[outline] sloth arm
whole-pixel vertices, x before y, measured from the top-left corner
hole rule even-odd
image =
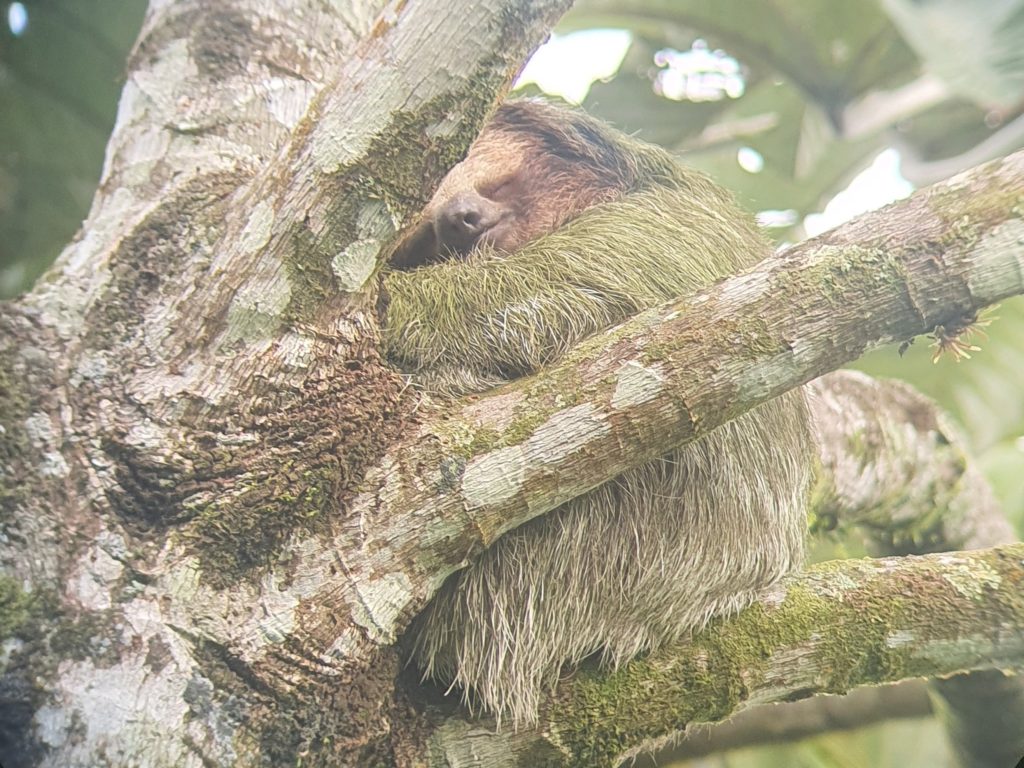
[[[388,302],[384,339],[389,358],[401,368],[413,373],[465,368],[480,380],[495,382],[528,374],[565,354],[576,343],[645,309],[694,292],[754,264],[771,251],[750,217],[738,210],[727,193],[705,181],[698,190],[655,187],[588,209],[560,229],[531,241],[510,255],[480,248],[464,260],[452,260],[410,271],[391,271],[384,277]],[[474,387],[454,387],[466,392]]]

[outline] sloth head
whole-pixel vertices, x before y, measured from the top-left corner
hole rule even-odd
[[[446,175],[415,227],[400,244],[391,260],[393,267],[408,269],[450,259],[464,258],[480,246],[488,246],[494,252],[510,254],[537,237],[557,229],[584,210],[599,203],[612,201],[632,190],[637,174],[615,142],[622,143],[607,128],[588,116],[534,101],[519,101],[501,105],[463,160]]]

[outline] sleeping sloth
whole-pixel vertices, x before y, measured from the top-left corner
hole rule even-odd
[[[463,161],[446,176],[415,228],[396,249],[385,284],[389,298],[383,334],[389,359],[434,396],[449,397],[481,391],[539,370],[584,339],[643,310],[699,290],[750,267],[772,251],[770,245],[725,191],[663,150],[628,137],[582,113],[532,100],[502,105]],[[714,617],[734,613],[752,602],[761,590],[801,565],[812,443],[803,393],[796,391],[755,408],[699,440],[629,472],[504,535],[465,569],[453,575],[411,626],[408,639],[412,659],[429,677],[460,687],[467,702],[522,726],[535,723],[545,690],[555,686],[561,669],[594,653],[611,666],[691,634]]]

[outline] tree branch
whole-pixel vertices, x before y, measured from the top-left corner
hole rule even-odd
[[[497,768],[543,764],[548,767],[613,765],[694,724],[719,721],[750,707],[825,693],[841,693],[860,685],[886,683],[911,677],[945,675],[971,669],[1024,670],[1024,606],[1019,587],[1024,543],[988,550],[891,559],[838,561],[813,566],[768,593],[758,604],[731,619],[714,623],[687,643],[672,646],[633,661],[614,672],[585,667],[563,681],[542,714],[541,724],[531,733],[487,733],[451,722],[434,734],[431,765],[453,764]],[[482,758],[466,759],[467,744]]]
[[[819,435],[823,470],[817,491],[816,515],[856,524],[865,531],[874,550],[888,555],[983,547],[1015,541],[1016,537],[983,477],[970,460],[956,429],[931,401],[898,382],[873,380],[855,372],[837,372],[811,383],[811,402]],[[1024,751],[1024,734],[1018,726],[1024,719],[1024,678],[1003,676],[996,669],[931,681],[938,717],[943,724],[959,764],[965,768],[996,768],[1013,763]]]
[[[48,278],[16,305],[0,306],[0,325],[19,332],[0,346],[14,406],[0,412],[0,442],[17,448],[18,494],[0,493],[17,508],[2,520],[3,589],[34,606],[29,622],[17,625],[17,664],[5,663],[3,709],[18,755],[46,754],[53,763],[89,765],[144,753],[167,765],[370,764],[393,749],[406,714],[394,697],[395,654],[376,631],[383,580],[346,581],[345,552],[288,564],[279,559],[284,543],[310,533],[320,550],[365,473],[406,421],[398,396],[403,381],[375,353],[376,320],[369,282],[392,236],[474,138],[494,101],[570,0],[493,0],[442,2],[185,0],[153,4],[135,53],[100,188],[82,236],[66,250]],[[96,702],[111,697],[111,686],[140,693],[117,712]],[[76,631],[86,640],[76,648],[48,641]],[[25,376],[26,361],[46,374]]]
[[[840,371],[820,378],[809,385],[813,421],[817,431],[822,467],[812,506],[821,528],[857,526],[867,537],[874,553],[884,555],[923,554],[931,552],[984,548],[1017,540],[983,476],[972,462],[957,429],[935,403],[901,382],[876,380],[855,371]]]
[[[6,444],[18,450],[15,508],[3,525],[4,589],[33,610],[13,631],[4,679],[20,754],[82,765],[154,754],[168,764],[379,764],[382,755],[399,763],[422,731],[393,689],[397,659],[387,646],[444,576],[504,531],[856,355],[867,343],[955,325],[979,306],[1020,289],[1019,157],[923,195],[884,214],[766,262],[760,270],[655,311],[591,341],[556,368],[440,415],[425,403],[415,435],[377,461],[394,433],[407,431],[395,392],[401,383],[372,353],[375,319],[366,285],[393,233],[474,135],[493,98],[568,0],[486,0],[480,3],[394,3],[372,22],[378,3],[156,3],[140,38],[98,197],[83,236],[68,248],[48,280],[5,315],[4,359],[15,383],[2,421]],[[762,657],[738,652],[716,628],[701,639],[755,682],[724,671],[716,713],[666,709],[674,725],[724,712],[753,690],[762,700],[784,685],[755,677],[782,664],[794,643],[819,660],[840,651],[780,620],[782,628],[749,646]],[[627,730],[612,738],[620,721],[595,708],[596,723],[580,715],[614,678],[585,672],[566,684],[548,718],[562,754],[615,754],[645,738],[634,706],[624,701]],[[641,686],[622,686],[622,696],[636,696],[663,671],[696,674],[664,692],[717,679],[669,650],[621,670]],[[829,610],[810,581],[783,604]],[[881,619],[897,629],[919,616],[890,615],[903,603],[886,593]],[[542,753],[552,745],[526,733],[489,738],[503,749],[516,739]],[[954,585],[991,584],[1001,564],[991,563]],[[855,601],[876,594],[841,581],[831,586]],[[127,688],[140,693],[125,707],[105,706]],[[887,661],[916,643],[877,651]],[[261,30],[288,30],[269,46]]]

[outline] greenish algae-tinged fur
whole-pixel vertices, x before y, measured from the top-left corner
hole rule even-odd
[[[334,257],[357,240],[367,236],[380,240],[382,252],[396,234],[395,224],[421,208],[432,190],[424,187],[424,178],[440,178],[446,169],[457,163],[478,132],[486,115],[487,105],[480,102],[476,91],[451,93],[434,99],[414,111],[395,113],[388,127],[373,139],[362,163],[343,167],[320,182],[335,188],[329,199],[336,201],[324,230],[313,233],[306,222],[296,223],[290,235],[291,243],[285,265],[292,287],[292,298],[285,316],[289,322],[311,322],[323,304],[337,295],[338,289],[331,264]],[[390,217],[390,221],[363,222],[366,207],[375,203],[381,208],[377,216]],[[444,137],[428,139],[439,124],[447,126]],[[448,117],[453,114],[465,115],[460,121],[453,121]],[[429,167],[424,169],[423,156],[429,159]]]
[[[419,371],[469,366],[477,376],[498,380],[525,375],[561,357],[596,328],[614,325],[646,308],[695,291],[713,281],[719,274],[738,271],[755,254],[737,253],[732,227],[753,226],[743,220],[728,227],[709,210],[693,201],[701,195],[705,204],[719,196],[722,206],[731,205],[722,193],[695,174],[689,184],[707,186],[697,194],[681,181],[678,188],[655,187],[588,210],[562,228],[523,247],[510,259],[481,248],[464,261],[451,260],[426,269],[388,273],[385,283],[390,299],[384,345],[399,366]],[[670,265],[681,264],[677,272]]]
[[[447,179],[412,238],[400,244],[395,269],[385,274],[384,344],[388,357],[424,390],[443,395],[468,394],[529,375],[558,360],[567,364],[545,372],[545,382],[514,382],[510,390],[525,395],[505,420],[508,445],[521,445],[581,397],[596,407],[595,419],[608,418],[600,404],[616,392],[617,367],[573,373],[573,361],[620,333],[614,326],[643,312],[704,289],[757,263],[772,251],[749,215],[740,211],[728,193],[659,148],[636,141],[583,114],[532,102],[503,105],[458,174]],[[758,407],[697,441],[624,474],[505,534],[442,588],[410,628],[414,656],[426,673],[461,686],[468,702],[525,726],[533,722],[544,691],[556,681],[561,669],[597,652],[612,666],[687,633],[716,614],[735,612],[755,598],[755,591],[802,563],[810,438],[802,396],[798,391]],[[510,219],[529,236],[511,240],[505,252],[478,242],[455,258],[446,258],[440,217],[453,200],[487,197],[487,179],[500,176],[507,160],[523,190]],[[736,323],[734,335],[764,346],[765,327],[754,321]],[[532,394],[545,398],[544,408],[528,402]],[[586,455],[587,434],[575,449]],[[580,377],[593,377],[584,393]],[[422,254],[410,244],[424,243]]]

